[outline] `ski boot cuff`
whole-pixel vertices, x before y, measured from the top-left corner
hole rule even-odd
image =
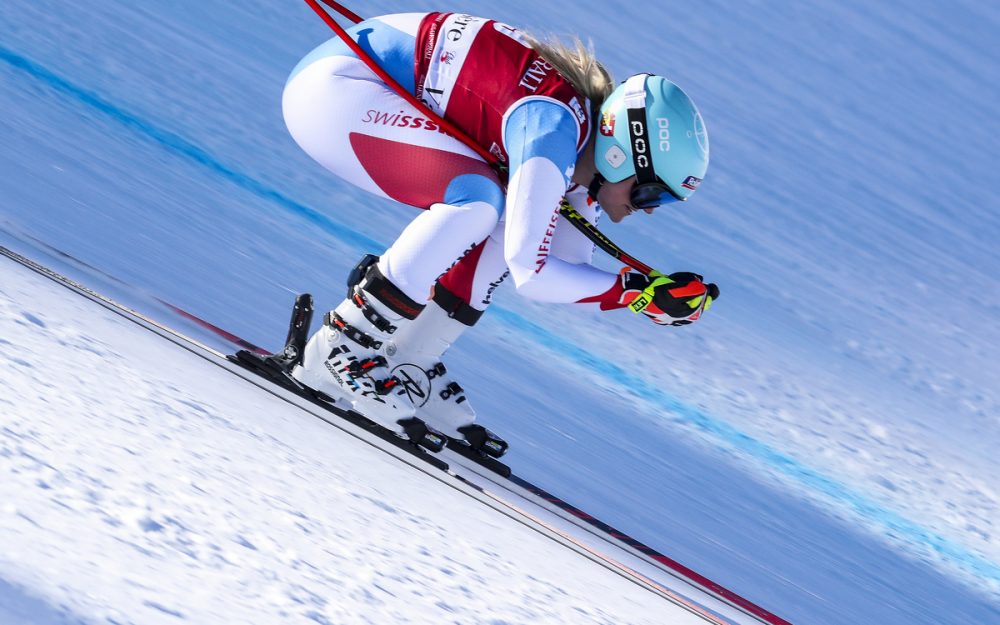
[[[406,319],[412,320],[416,318],[424,308],[424,304],[416,302],[388,280],[381,272],[376,264],[372,264],[367,270],[364,278],[358,286],[362,290],[394,313]]]
[[[449,317],[467,326],[474,326],[485,312],[475,309],[461,298],[443,286],[440,282],[436,282],[433,289],[432,301],[445,311]]]

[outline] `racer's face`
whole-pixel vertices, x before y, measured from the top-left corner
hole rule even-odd
[[[629,215],[638,210],[631,202],[631,191],[637,177],[633,175],[617,183],[605,182],[598,191],[597,198],[600,205],[613,223],[617,223]],[[655,209],[655,208],[641,209],[650,215]]]

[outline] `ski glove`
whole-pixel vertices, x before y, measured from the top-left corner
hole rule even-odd
[[[633,271],[627,267],[621,270],[620,278],[623,291],[618,303],[628,306],[635,313],[643,313],[655,323],[662,325],[685,325],[697,320],[719,296],[719,288],[713,283],[703,284],[703,276],[689,272],[676,272],[666,276],[654,271],[648,275]]]

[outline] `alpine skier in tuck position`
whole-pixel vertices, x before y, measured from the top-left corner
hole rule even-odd
[[[294,68],[283,92],[283,116],[293,138],[313,159],[338,176],[377,195],[423,209],[381,256],[366,256],[349,278],[349,296],[325,316],[323,325],[310,339],[292,374],[301,383],[336,399],[345,398],[362,414],[397,431],[416,418],[458,440],[476,430],[474,409],[450,371],[441,364],[442,353],[484,314],[496,286],[509,276],[520,295],[547,302],[586,303],[606,310],[625,307],[642,294],[652,302],[640,311],[657,324],[682,325],[697,320],[718,296],[718,289],[694,273],[648,274],[624,269],[616,275],[592,266],[593,244],[558,214],[564,200],[594,224],[603,211],[615,223],[637,211],[690,198],[705,175],[709,158],[708,138],[699,112],[683,90],[662,76],[635,74],[616,88],[608,72],[578,40],[571,46],[539,42],[502,23],[455,12],[377,16],[347,30],[374,62],[436,113],[462,130],[506,167],[499,171],[396,92],[338,37],[318,46]],[[483,437],[466,436],[475,447]]]

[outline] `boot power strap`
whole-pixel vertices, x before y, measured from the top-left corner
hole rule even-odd
[[[342,333],[348,338],[358,344],[368,349],[377,350],[381,348],[383,343],[346,322],[341,316],[334,311],[330,311],[325,316],[324,323],[330,327]]]
[[[356,286],[352,298],[352,302],[358,307],[366,319],[380,331],[387,334],[393,334],[398,328],[373,307],[365,296],[364,291]]]

